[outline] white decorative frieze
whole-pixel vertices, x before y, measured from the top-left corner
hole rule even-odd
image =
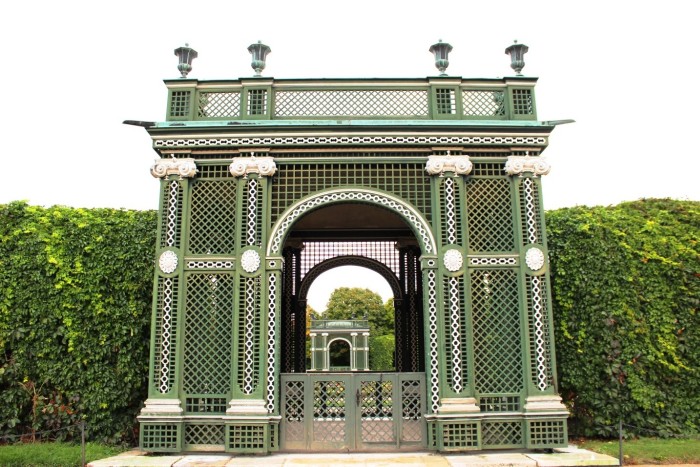
[[[467,155],[451,156],[448,150],[447,155],[430,155],[426,164],[426,170],[429,175],[438,175],[442,176],[446,172],[452,172],[456,175],[468,175],[474,166]]]
[[[266,156],[262,157],[257,157],[253,155],[250,157],[243,157],[235,158],[229,167],[230,173],[236,177],[246,177],[252,173],[256,173],[262,176],[273,176],[276,172],[276,164],[273,157]]]
[[[180,177],[180,179],[194,177],[198,171],[196,167],[195,160],[192,158],[184,158],[178,159],[173,156],[171,159],[157,159],[155,163],[151,168],[151,174],[156,178],[163,178],[170,175],[176,175]]]
[[[504,167],[505,172],[509,175],[521,175],[526,172],[529,172],[535,175],[545,175],[550,172],[551,166],[547,160],[539,156],[533,157],[527,155],[525,156],[509,156]]]

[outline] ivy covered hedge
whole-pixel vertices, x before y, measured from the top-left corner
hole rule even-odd
[[[0,385],[0,436],[25,434],[67,427],[84,418],[88,424],[90,438],[111,442],[132,441],[134,417],[146,395],[148,351],[156,219],[155,213],[108,209],[40,208],[16,202],[0,206]],[[53,433],[58,439],[75,434],[76,428]]]
[[[634,433],[643,434],[642,428],[666,434],[696,432],[700,427],[700,264],[700,202],[661,200],[642,200],[609,207],[577,207],[548,212],[546,216],[553,286],[553,302],[560,390],[572,413],[571,433],[587,436],[607,436],[615,434],[619,420],[639,428],[625,428]]]

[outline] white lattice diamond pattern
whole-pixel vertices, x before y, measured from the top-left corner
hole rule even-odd
[[[428,95],[426,90],[393,90],[389,91],[375,90],[329,90],[327,91],[279,91],[275,93],[275,115],[279,117],[321,117],[340,116],[347,117],[408,116],[428,116]]]

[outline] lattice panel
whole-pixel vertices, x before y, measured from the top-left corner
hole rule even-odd
[[[249,115],[263,115],[267,114],[268,109],[267,94],[267,90],[263,89],[252,89],[248,91],[247,100],[247,111]]]
[[[430,221],[431,211],[430,179],[425,175],[425,162],[399,164],[367,162],[348,163],[288,164],[278,160],[278,172],[271,195],[271,220],[273,224],[291,204],[308,195],[325,189],[343,186],[359,186],[379,189],[390,193],[415,206]],[[354,153],[344,153],[343,157],[354,157]],[[420,157],[425,157],[425,153],[418,153]],[[407,152],[406,156],[415,155]]]
[[[530,89],[512,89],[513,107],[513,111],[514,115],[534,115],[534,110],[532,92]]]
[[[143,450],[148,451],[175,451],[179,450],[179,432],[178,425],[174,424],[157,424],[141,423],[140,428],[140,445]]]
[[[465,116],[486,117],[505,117],[505,92],[496,90],[488,91],[462,90],[462,97],[463,112]]]
[[[428,117],[428,95],[426,90],[328,90],[326,91],[276,91],[275,96],[275,116],[280,117],[423,117]]]
[[[536,179],[527,177],[522,179],[519,189],[520,195],[520,213],[522,221],[522,237],[524,243],[542,243],[542,221],[538,185]]]
[[[200,92],[198,104],[198,118],[202,119],[211,118],[224,118],[229,117],[231,118],[240,116],[240,103],[241,99],[240,92]]]
[[[183,369],[182,383],[184,392],[188,394],[228,394],[230,390],[232,326],[234,286],[233,274],[224,273],[189,273],[186,278],[186,302],[184,332]]]
[[[552,385],[553,375],[551,361],[551,354],[550,329],[547,308],[547,282],[540,276],[526,276],[526,293],[528,309],[528,324],[530,341],[531,375],[532,382],[540,391],[544,391]]]
[[[545,448],[567,446],[568,442],[565,421],[561,420],[545,420],[541,421],[528,421],[529,439],[529,447],[534,448]]]
[[[361,381],[360,393],[361,397],[360,409],[361,413],[361,436],[363,442],[395,442],[393,412],[394,401],[392,396],[393,388],[393,381]]]
[[[520,320],[517,274],[515,270],[509,269],[471,270],[472,315],[474,354],[475,387],[478,392],[487,393],[511,393],[520,391],[523,387],[522,372]]]
[[[401,382],[401,403],[402,429],[400,437],[402,442],[418,442],[422,441],[422,421],[423,409],[421,401],[421,382],[417,380],[405,380]]]
[[[466,423],[445,423],[441,424],[442,441],[443,449],[448,450],[456,450],[468,448],[476,448],[479,446],[478,431],[478,424],[465,422]]]
[[[473,164],[473,168],[471,174],[472,177],[503,177],[505,173],[504,167],[505,163],[505,158],[502,162],[478,162]],[[470,153],[470,159],[472,156]]]
[[[172,91],[171,94],[170,108],[169,117],[173,118],[184,117],[189,116],[190,103],[191,97],[191,91]]]
[[[229,159],[226,164],[217,165],[211,164],[198,164],[197,180],[204,179],[214,179],[231,177],[229,165],[232,158],[239,155],[237,153],[233,154],[229,153],[222,153],[218,154],[207,154],[206,158],[220,158],[218,157]]]
[[[300,271],[302,280],[307,274],[307,273],[317,265],[326,260],[346,256],[356,256],[368,258],[378,261],[388,267],[397,275],[399,275],[400,253],[396,248],[396,241],[345,241],[341,242],[319,241],[305,241],[300,257],[301,267]]]
[[[520,402],[520,397],[515,395],[509,396],[485,396],[481,395],[479,399],[479,405],[481,412],[516,412],[521,410]]]
[[[162,204],[160,212],[162,217],[161,221],[160,242],[160,247],[179,247],[181,238],[181,223],[183,199],[183,191],[180,182],[176,180],[165,180],[161,186],[163,190],[162,199]]]
[[[513,229],[511,202],[510,181],[505,178],[467,178],[467,216],[469,236],[469,249],[473,252],[509,252],[515,250],[515,237]]]
[[[455,90],[450,88],[436,88],[435,91],[436,109],[438,114],[443,115],[452,115],[456,114],[456,107]]]
[[[482,444],[484,448],[522,447],[524,443],[521,421],[483,421],[481,425],[482,435]]]
[[[159,277],[158,280],[156,301],[155,336],[153,349],[154,359],[153,384],[161,394],[169,393],[173,386],[176,363],[175,355],[177,339],[177,309],[179,282],[178,277],[168,278]]]
[[[304,405],[305,401],[304,394],[304,381],[286,381],[283,392],[284,401],[285,435],[287,441],[304,441],[305,437],[305,428]]]
[[[239,235],[241,238],[241,245],[248,246],[256,246],[260,247],[262,243],[262,221],[264,218],[263,204],[264,198],[264,181],[256,178],[249,178],[246,188],[246,197],[243,201],[242,218]]]
[[[344,381],[316,381],[314,384],[314,412],[313,427],[314,439],[323,442],[341,442],[345,440],[346,433],[345,412],[346,388]]]
[[[203,413],[212,414],[221,414],[225,413],[228,406],[228,401],[226,397],[187,397],[185,400],[185,411],[188,413],[205,414]]]
[[[446,338],[443,343],[444,355],[447,362],[445,366],[445,377],[452,390],[458,393],[462,392],[468,380],[468,363],[466,347],[467,337],[467,330],[464,294],[464,276],[459,277],[443,277],[444,322]]]
[[[190,213],[189,254],[231,254],[235,247],[235,232],[236,182],[233,178],[229,180],[197,180],[193,182],[191,190]]]
[[[199,445],[222,446],[224,445],[224,426],[219,424],[185,424],[185,445]]]
[[[267,452],[267,445],[265,433],[266,429],[265,425],[231,425],[227,427],[228,431],[227,442],[227,449],[242,452]]]
[[[261,341],[261,321],[260,304],[261,300],[260,293],[261,286],[259,277],[241,277],[238,289],[239,300],[237,330],[237,379],[239,387],[244,394],[252,394],[259,384]]]
[[[344,381],[314,381],[314,419],[345,419],[345,414],[346,385]]]

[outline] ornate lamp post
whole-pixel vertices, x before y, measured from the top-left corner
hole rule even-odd
[[[190,45],[186,43],[184,47],[180,47],[174,50],[174,54],[178,57],[179,60],[178,67],[177,67],[181,74],[181,78],[186,78],[188,73],[192,70],[192,60],[198,57],[198,52],[188,46]]]
[[[440,40],[434,44],[430,47],[429,51],[434,54],[435,58],[435,65],[441,73],[440,76],[447,76],[445,71],[449,65],[448,54],[454,48],[448,43],[444,43]]]
[[[270,47],[258,41],[256,44],[252,44],[248,47],[248,51],[252,54],[252,61],[251,66],[255,71],[255,77],[260,77],[262,72],[266,66],[266,62],[265,62],[267,54],[271,52]]]
[[[528,52],[529,49],[526,45],[517,43],[515,39],[514,44],[505,49],[506,54],[510,55],[511,59],[511,68],[516,72],[516,76],[523,76],[521,72],[525,65],[524,58],[524,54]]]

